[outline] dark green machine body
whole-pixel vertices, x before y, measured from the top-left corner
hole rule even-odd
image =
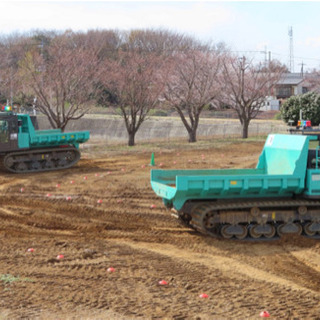
[[[55,170],[69,168],[78,162],[80,158],[79,144],[89,140],[89,131],[84,131],[63,133],[60,129],[44,130],[36,130],[31,118],[28,114],[17,114],[10,112],[0,112],[0,159],[3,166],[8,170],[12,172],[34,172]]]

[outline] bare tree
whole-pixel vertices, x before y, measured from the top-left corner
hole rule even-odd
[[[176,33],[168,30],[162,29],[147,29],[143,30],[139,29],[134,29],[127,33],[123,33],[123,40],[124,38],[123,48],[126,50],[130,49],[134,49],[140,52],[140,53],[145,52],[155,53],[166,57],[171,56],[178,52],[184,51],[188,49],[201,46],[200,42],[197,41],[193,38],[180,33]]]
[[[135,146],[135,136],[141,125],[144,121],[149,111],[157,105],[164,86],[163,73],[160,66],[163,64],[162,58],[154,54],[147,52],[140,53],[133,49],[127,51],[120,51],[117,60],[109,60],[105,69],[105,74],[104,83],[109,90],[116,96],[117,105],[124,120],[128,136],[128,146]]]
[[[315,92],[319,94],[320,92],[320,71],[316,69],[314,69],[310,72],[305,74],[304,75],[305,86],[309,89],[307,90],[311,91]]]
[[[244,57],[241,58],[228,56],[223,61],[223,70],[221,78],[221,85],[225,87],[222,91],[222,101],[236,111],[242,127],[242,138],[247,138],[250,121],[256,117],[265,101],[266,96],[270,95],[273,87],[280,79],[283,69],[281,68],[277,69],[277,72],[269,72],[266,70],[262,70],[262,64],[255,65],[252,60],[250,61]]]
[[[89,48],[94,51],[101,61],[105,58],[115,58],[118,50],[121,46],[122,40],[121,32],[116,30],[89,30],[86,32],[76,32],[78,33],[73,32],[69,34],[70,41],[72,41],[74,47]]]
[[[99,59],[92,48],[86,48],[82,46],[76,46],[72,40],[72,32],[67,32],[62,35],[55,37],[46,48],[41,47],[33,47],[28,50],[20,64],[20,75],[28,90],[36,96],[37,100],[36,106],[42,113],[46,115],[50,123],[53,128],[59,128],[64,131],[67,124],[70,120],[75,120],[84,116],[89,110],[93,94],[97,88],[96,83],[99,71]]]
[[[206,105],[210,103],[216,98],[219,93],[219,89],[218,74],[220,70],[220,60],[218,52],[207,50],[199,50],[195,48],[179,52],[174,56],[171,62],[172,67],[169,73],[170,74],[164,95],[167,103],[177,111],[189,135],[189,142],[197,142],[196,136],[201,113]]]
[[[19,66],[19,62],[23,57],[24,53],[24,49],[28,42],[30,42],[27,37],[19,34],[11,34],[11,35],[2,37],[0,40],[0,91],[2,96],[8,100],[11,105],[14,101],[14,99],[21,91],[21,82],[19,78],[18,70]]]

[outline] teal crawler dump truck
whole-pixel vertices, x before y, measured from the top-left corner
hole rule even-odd
[[[267,139],[257,165],[255,169],[188,170],[151,170],[151,185],[156,194],[163,199],[165,206],[172,209],[175,215],[185,224],[205,234],[217,237],[242,239],[249,238],[272,238],[288,234],[304,234],[310,237],[317,237],[320,232],[320,171],[319,134],[308,133],[307,135],[270,134]]]
[[[89,131],[84,131],[63,133],[60,129],[44,130],[35,130],[31,117],[27,114],[16,114],[10,111],[5,112],[0,112],[0,163],[5,169],[15,173],[24,173],[33,172],[50,171],[68,168],[77,163],[80,159],[79,144],[85,142],[89,139]]]

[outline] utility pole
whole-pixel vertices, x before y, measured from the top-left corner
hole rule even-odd
[[[304,66],[306,65],[302,60],[302,63],[298,65],[301,65],[301,76],[303,79],[304,73]]]
[[[267,61],[267,57],[268,53],[267,50],[267,46],[265,46],[265,50],[264,51],[260,51],[260,53],[264,54],[264,68],[267,68],[267,63],[268,65]]]

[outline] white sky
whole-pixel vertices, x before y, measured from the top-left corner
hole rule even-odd
[[[289,62],[289,42],[288,29],[292,25],[293,33],[295,72],[300,71],[302,61],[305,65],[303,69],[320,68],[320,2],[288,1],[279,2],[275,1],[176,1],[52,1],[6,1],[0,0],[0,34],[9,34],[16,31],[23,32],[38,29],[60,30],[71,29],[75,31],[93,29],[111,29],[128,30],[136,28],[163,28],[188,34],[204,40],[223,41],[235,51],[239,51],[239,55],[245,54],[254,55],[256,59],[262,60],[266,57],[263,51],[270,51],[273,58],[277,59],[286,64]]]

